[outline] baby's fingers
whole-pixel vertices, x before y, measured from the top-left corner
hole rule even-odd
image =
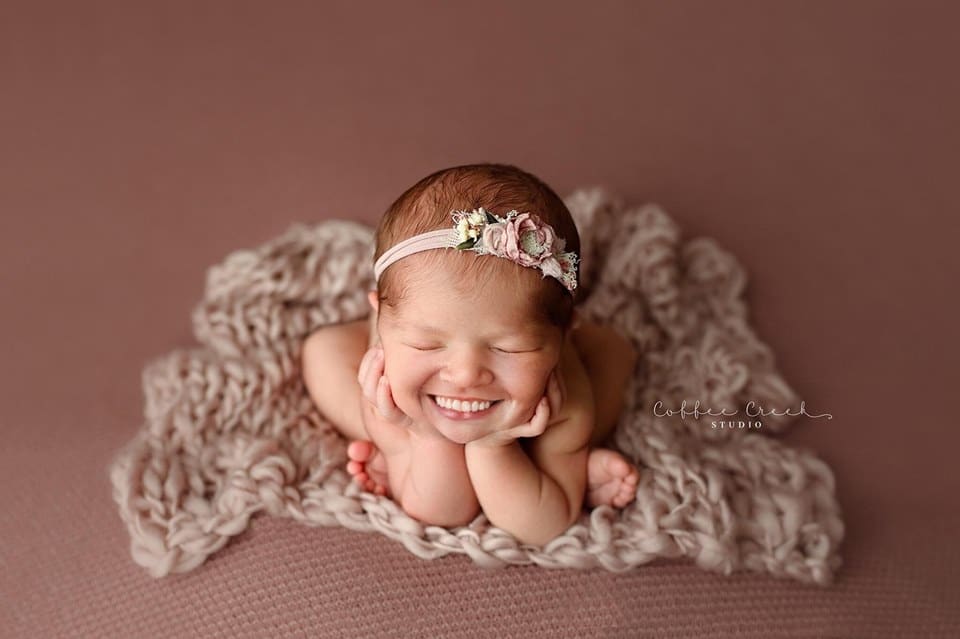
[[[397,421],[405,415],[396,405],[393,399],[388,380],[385,376],[381,376],[377,384],[376,391],[376,403],[377,409],[383,417],[391,421]]]
[[[561,406],[567,397],[567,389],[564,377],[557,368],[554,371],[558,385],[559,390],[560,402]]]
[[[536,437],[540,435],[545,431],[551,414],[548,399],[544,396],[538,403],[533,416],[528,424],[524,427],[522,432],[517,435],[521,437]]]
[[[381,350],[377,349],[371,349],[364,357],[358,377],[365,398],[372,403],[376,403],[377,391],[377,385],[383,374],[383,355]]]
[[[552,414],[559,414],[565,397],[565,391],[562,380],[555,370],[551,375],[547,385],[546,396],[550,410]]]
[[[362,386],[364,381],[366,370],[369,366],[373,353],[373,349],[371,349],[366,351],[366,352],[362,358],[359,366],[357,378],[358,381]]]

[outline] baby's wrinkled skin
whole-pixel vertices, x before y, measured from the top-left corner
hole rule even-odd
[[[348,470],[357,482],[372,493],[391,495],[407,513],[425,523],[452,527],[469,523],[482,510],[492,524],[509,532],[523,542],[542,546],[575,522],[584,504],[622,507],[633,499],[639,474],[618,452],[593,446],[607,437],[619,415],[625,385],[637,358],[629,342],[611,330],[587,322],[566,332],[530,320],[527,300],[511,287],[477,284],[469,302],[450,292],[449,272],[419,269],[417,279],[398,308],[380,310],[375,291],[368,295],[373,312],[369,319],[318,329],[304,343],[302,362],[305,383],[320,412],[350,441]],[[472,419],[452,419],[437,406],[433,396],[497,402]]]

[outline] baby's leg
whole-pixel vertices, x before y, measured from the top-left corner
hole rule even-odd
[[[592,448],[588,458],[586,504],[591,507],[606,505],[622,508],[634,500],[639,478],[639,472],[623,455],[610,449],[602,448]]]
[[[364,436],[351,441],[347,449],[348,458],[347,471],[352,475],[354,480],[366,490],[379,495],[393,496],[397,491],[397,485],[400,479],[406,476],[409,468],[409,435],[404,429],[378,418],[365,401],[361,411],[363,416]]]

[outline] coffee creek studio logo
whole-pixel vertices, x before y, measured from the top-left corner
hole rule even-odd
[[[674,409],[664,407],[662,401],[657,401],[653,407],[653,414],[658,417],[680,416],[682,421],[686,421],[687,416],[698,420],[702,417],[720,417],[710,421],[712,429],[759,429],[763,426],[761,418],[771,416],[806,416],[812,419],[825,418],[831,421],[833,417],[830,413],[816,414],[811,414],[806,410],[805,401],[801,401],[798,409],[789,408],[778,410],[774,408],[767,408],[754,401],[748,402],[744,409],[747,420],[740,419],[734,420],[724,419],[739,416],[739,409],[716,409],[709,407],[703,408],[697,399],[692,407],[688,406],[687,400],[683,400],[679,408]]]

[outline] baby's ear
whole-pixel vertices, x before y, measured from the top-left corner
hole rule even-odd
[[[371,307],[374,312],[378,312],[379,304],[378,294],[376,290],[372,290],[368,292],[368,301]]]

